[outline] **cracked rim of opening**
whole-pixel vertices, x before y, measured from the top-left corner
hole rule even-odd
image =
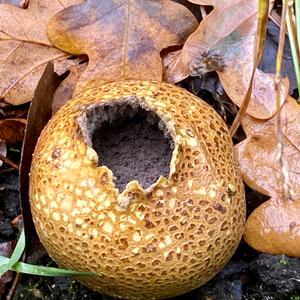
[[[153,110],[150,104],[146,101],[144,97],[131,96],[117,99],[111,99],[108,101],[101,102],[101,100],[88,106],[80,107],[81,112],[77,119],[78,126],[81,133],[88,148],[87,153],[88,158],[98,165],[99,159],[97,152],[93,149],[92,136],[95,128],[91,127],[89,123],[88,116],[89,113],[93,114],[95,110],[99,109],[101,111],[102,108],[109,106],[116,106],[125,103],[129,105],[134,109],[139,107],[156,116],[159,120],[158,126],[163,132],[171,138],[170,142],[172,154],[169,169],[169,173],[168,178],[162,175],[147,188],[143,188],[141,184],[136,180],[132,180],[127,183],[125,188],[122,192],[117,188],[113,179],[114,177],[111,169],[104,165],[99,165],[98,167],[106,170],[110,175],[109,177],[112,182],[112,184],[117,191],[118,195],[118,204],[120,209],[126,209],[131,203],[135,201],[134,193],[131,191],[135,190],[146,195],[154,190],[158,185],[167,185],[172,176],[176,171],[178,152],[182,142],[181,136],[177,135],[176,136],[174,123],[169,118],[164,115],[160,115],[157,111]],[[100,118],[100,123],[107,121],[107,116],[103,114],[103,119]],[[96,126],[99,128],[99,119]]]

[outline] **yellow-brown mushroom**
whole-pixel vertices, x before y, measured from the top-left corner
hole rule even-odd
[[[49,255],[62,267],[82,271],[96,272],[98,276],[77,278],[83,283],[93,289],[112,296],[127,299],[162,299],[187,292],[205,283],[223,268],[234,252],[241,238],[245,217],[245,205],[243,185],[235,158],[231,140],[225,123],[209,105],[188,92],[173,85],[160,82],[128,81],[105,84],[90,90],[70,101],[55,114],[43,131],[36,146],[31,169],[30,184],[30,200],[33,217],[38,234]],[[101,164],[101,157],[93,148],[93,133],[104,122],[115,122],[129,107],[132,115],[136,109],[142,109],[158,119],[160,128],[170,137],[173,149],[168,176],[161,176],[146,188],[136,180],[129,181],[123,191],[116,188],[112,171],[106,166]]]

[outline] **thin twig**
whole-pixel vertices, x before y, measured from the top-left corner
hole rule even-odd
[[[19,166],[9,159],[4,156],[5,155],[0,154],[0,160],[2,161],[13,168],[17,170],[19,170]]]
[[[290,45],[293,61],[296,78],[298,89],[300,92],[300,52],[297,39],[297,33],[295,20],[294,7],[294,2],[295,1],[291,0],[288,3],[287,13],[286,16],[286,20]],[[300,95],[299,95],[297,101],[299,105],[300,103]]]
[[[276,11],[272,10],[269,15],[269,17],[279,28],[280,26],[280,18],[281,20],[280,16]]]
[[[8,292],[7,297],[6,295],[6,300],[11,300],[13,299],[17,288],[21,277],[22,273],[16,273],[13,283],[11,287]]]
[[[258,20],[257,31],[255,39],[255,54],[254,58],[252,71],[248,88],[245,95],[239,110],[229,130],[231,137],[233,137],[240,125],[244,116],[245,116],[247,108],[251,99],[252,92],[255,73],[260,61],[262,54],[263,45],[265,40],[266,32],[266,24],[268,17],[268,10],[269,4],[268,0],[260,0],[258,10]]]
[[[235,134],[240,125],[243,118],[246,113],[247,108],[250,101],[252,92],[253,84],[255,73],[255,72],[253,69],[250,80],[248,89],[238,112],[229,130],[231,136],[232,138]]]
[[[277,145],[279,152],[279,156],[278,158],[280,166],[280,174],[282,185],[282,189],[283,201],[290,198],[289,179],[288,165],[284,156],[284,148],[282,128],[280,119],[281,103],[281,98],[284,92],[282,90],[282,85],[281,68],[284,46],[285,41],[286,21],[286,17],[288,5],[288,0],[283,0],[282,14],[281,19],[279,41],[278,50],[276,60],[276,73],[275,77],[276,101],[276,106],[277,112],[276,116],[277,138]],[[278,205],[281,203],[277,203]]]
[[[280,28],[281,17],[280,16],[275,10],[273,10],[269,13],[269,17],[275,24],[276,25]],[[285,30],[285,33],[288,34],[287,30]]]

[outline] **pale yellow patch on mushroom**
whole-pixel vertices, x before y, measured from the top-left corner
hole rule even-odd
[[[103,230],[108,233],[112,233],[113,231],[113,227],[111,223],[109,222],[105,222],[103,226],[102,227]]]

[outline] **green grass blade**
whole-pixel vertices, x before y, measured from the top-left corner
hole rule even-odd
[[[19,262],[18,262],[13,265],[9,265],[9,270],[27,274],[43,276],[77,276],[81,275],[90,276],[94,276],[97,274],[90,272],[81,272],[63,269],[50,267],[40,266],[30,264]],[[9,258],[2,256],[0,256],[0,265],[4,264],[7,265],[9,264],[10,260]]]
[[[16,264],[20,259],[24,251],[25,247],[25,237],[24,228],[21,233],[17,243],[12,254],[10,258],[5,258],[8,260],[4,263],[0,262],[0,276],[1,276],[10,269],[12,268],[12,266]]]
[[[294,23],[293,22],[293,16],[291,10],[292,9],[288,9],[286,17],[286,21],[287,25],[288,33],[290,44],[293,62],[295,71],[297,84],[298,88],[298,91],[300,91],[300,58],[299,41],[297,41],[297,29]],[[300,0],[296,0],[296,4],[298,2],[299,4]],[[297,101],[300,101],[299,97]]]
[[[296,23],[297,36],[298,42],[298,48],[300,48],[300,1],[298,0],[296,0],[295,3],[295,7]]]

